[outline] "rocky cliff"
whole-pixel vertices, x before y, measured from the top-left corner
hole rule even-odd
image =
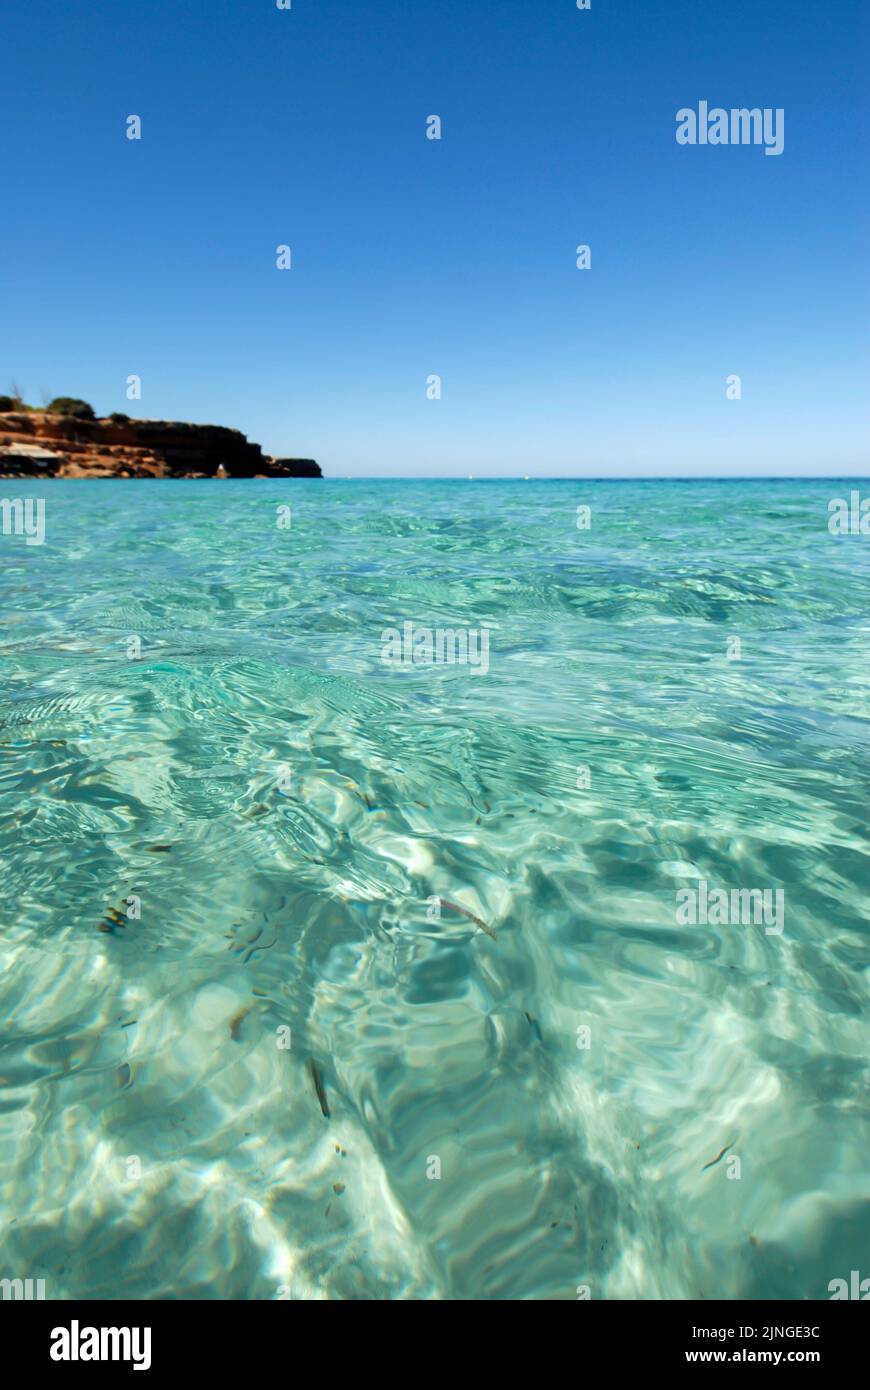
[[[153,420],[82,419],[60,414],[27,410],[0,413],[0,476],[161,478],[266,477],[321,477],[321,470],[313,459],[271,458],[237,430],[217,426]]]

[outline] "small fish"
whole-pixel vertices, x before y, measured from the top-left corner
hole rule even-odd
[[[456,903],[446,899],[442,898],[440,900],[441,906],[457,912],[463,915],[474,923],[484,932],[494,940],[497,939],[495,931],[490,927],[481,919],[467,909]]]
[[[239,1041],[240,1028],[243,1021],[253,1010],[253,1004],[237,1013],[230,1022],[230,1036],[233,1041]]]
[[[265,945],[261,945],[251,946],[244,956],[242,962],[243,964],[247,964],[256,952],[263,951],[270,949],[277,943],[277,936],[272,942]]]
[[[113,934],[116,928],[125,928],[127,925],[127,919],[126,915],[113,908],[109,908],[106,913],[106,919],[99,924],[98,930],[107,934]]]
[[[539,1041],[543,1043],[543,1039],[540,1027],[536,1018],[535,1018],[526,1010],[524,1016],[525,1016],[530,1027],[536,1035]]]
[[[240,954],[248,947],[252,946],[260,937],[263,931],[263,927],[260,927],[240,945],[238,943],[232,932],[228,934],[230,937],[230,945],[228,949],[233,950]]]
[[[330,1118],[330,1112],[326,1096],[324,1085],[316,1059],[312,1058],[308,1061],[315,1089],[322,1113],[326,1118]]]
[[[702,1172],[716,1165],[730,1149],[736,1141],[731,1141],[722,1148],[715,1158],[703,1166],[701,1170]]]
[[[170,852],[173,848],[171,844],[162,844],[148,847],[147,852],[156,853]]]

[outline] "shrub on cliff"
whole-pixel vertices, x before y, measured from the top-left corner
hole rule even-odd
[[[0,395],[0,413],[5,413],[14,411],[16,407],[16,402],[11,396],[5,395]]]
[[[92,406],[81,399],[62,396],[52,400],[46,408],[49,413],[55,413],[85,420],[94,420],[96,416]]]
[[[120,424],[129,423],[131,418],[127,414],[120,412],[113,412],[108,416],[109,421],[116,424]]]

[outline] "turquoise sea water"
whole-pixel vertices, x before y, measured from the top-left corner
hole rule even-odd
[[[308,1298],[594,1298],[827,1298],[831,1279],[870,1274],[868,1200],[867,860],[870,537],[829,535],[827,503],[857,485],[827,481],[663,482],[6,483],[3,494],[46,497],[46,544],[0,535],[0,870],[0,1278],[45,1278],[47,1297]],[[381,633],[402,624],[489,632],[488,666],[386,664]],[[783,932],[750,922],[688,925],[677,920],[677,892],[713,888],[783,890]],[[579,504],[592,507],[591,529],[577,529]],[[316,1062],[328,1115],[322,1113],[310,1061]]]

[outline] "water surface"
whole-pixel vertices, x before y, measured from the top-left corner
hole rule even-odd
[[[867,859],[870,538],[829,536],[826,504],[854,482],[112,482],[35,484],[7,479],[4,491],[47,498],[45,545],[0,536],[0,869],[0,1277],[45,1277],[49,1298],[577,1298],[827,1298],[829,1280],[868,1268]],[[489,630],[489,671],[460,664],[398,668],[382,662],[382,631],[409,621],[420,627]],[[679,924],[675,893],[704,881],[712,887],[784,889],[784,927]],[[324,1117],[309,1059],[318,1064],[329,1115]],[[591,529],[577,530],[578,505],[592,507]]]

